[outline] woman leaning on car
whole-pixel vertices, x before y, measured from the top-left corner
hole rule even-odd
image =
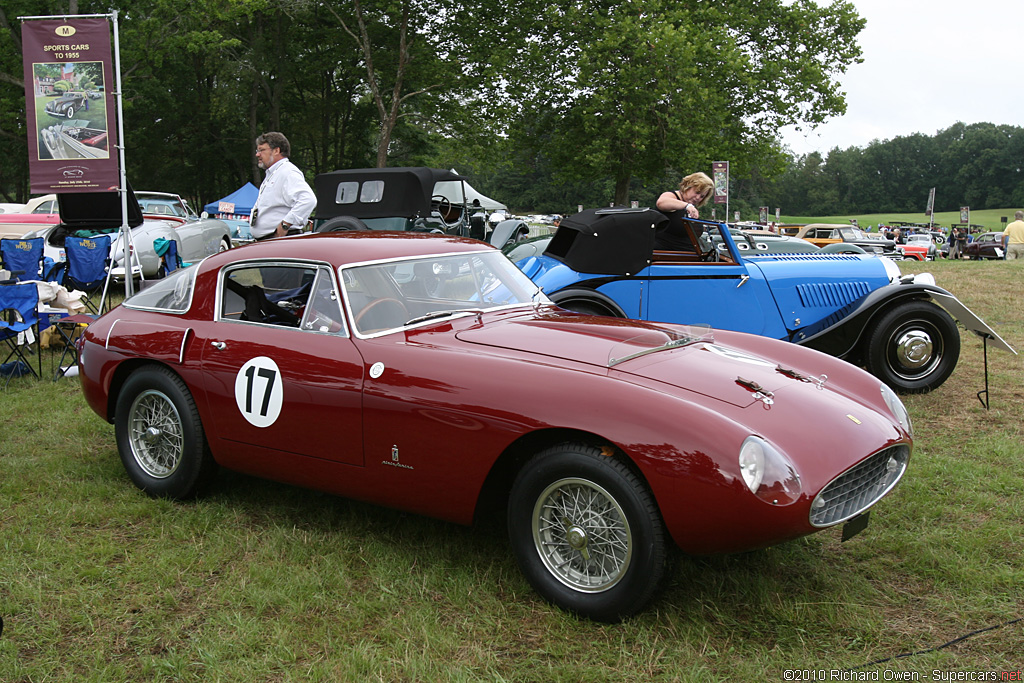
[[[694,246],[683,223],[686,218],[699,218],[698,208],[706,203],[713,193],[714,183],[706,173],[698,172],[686,176],[681,180],[678,191],[667,191],[660,195],[655,206],[670,219],[667,226],[659,230],[655,238],[655,250],[694,251]]]

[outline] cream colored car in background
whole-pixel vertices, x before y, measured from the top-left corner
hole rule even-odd
[[[0,238],[19,238],[30,232],[59,223],[59,216],[54,193],[30,199],[26,204],[11,210],[0,213]]]

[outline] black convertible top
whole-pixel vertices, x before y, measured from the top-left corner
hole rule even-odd
[[[668,218],[659,211],[648,208],[631,209],[623,208],[602,208],[587,210],[563,219],[558,229],[544,253],[564,263],[577,272],[623,275],[635,274],[650,264],[652,256],[656,230],[667,222]]]
[[[464,177],[450,171],[423,167],[407,167],[403,168],[370,168],[338,170],[318,175],[314,181],[317,204],[315,219],[325,219],[340,216],[353,216],[361,219],[370,218],[399,217],[411,218],[428,216],[431,208],[431,200],[436,182],[444,181],[463,181]]]

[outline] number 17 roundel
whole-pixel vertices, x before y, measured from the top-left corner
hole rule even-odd
[[[267,427],[273,424],[279,416],[283,401],[283,392],[279,368],[271,357],[261,356],[247,361],[237,373],[235,384],[235,397],[237,406],[245,419],[256,427]]]

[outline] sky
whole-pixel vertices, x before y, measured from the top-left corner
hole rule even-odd
[[[783,142],[796,156],[818,151],[825,157],[832,148],[866,147],[874,140],[883,141],[919,133],[931,136],[959,121],[967,124],[983,122],[1024,126],[1024,3],[1020,0],[931,0],[925,3],[913,0],[852,0],[857,12],[868,22],[858,37],[864,62],[851,66],[839,80],[847,102],[847,114],[830,119],[813,130],[796,131],[792,126],[781,129]]]

